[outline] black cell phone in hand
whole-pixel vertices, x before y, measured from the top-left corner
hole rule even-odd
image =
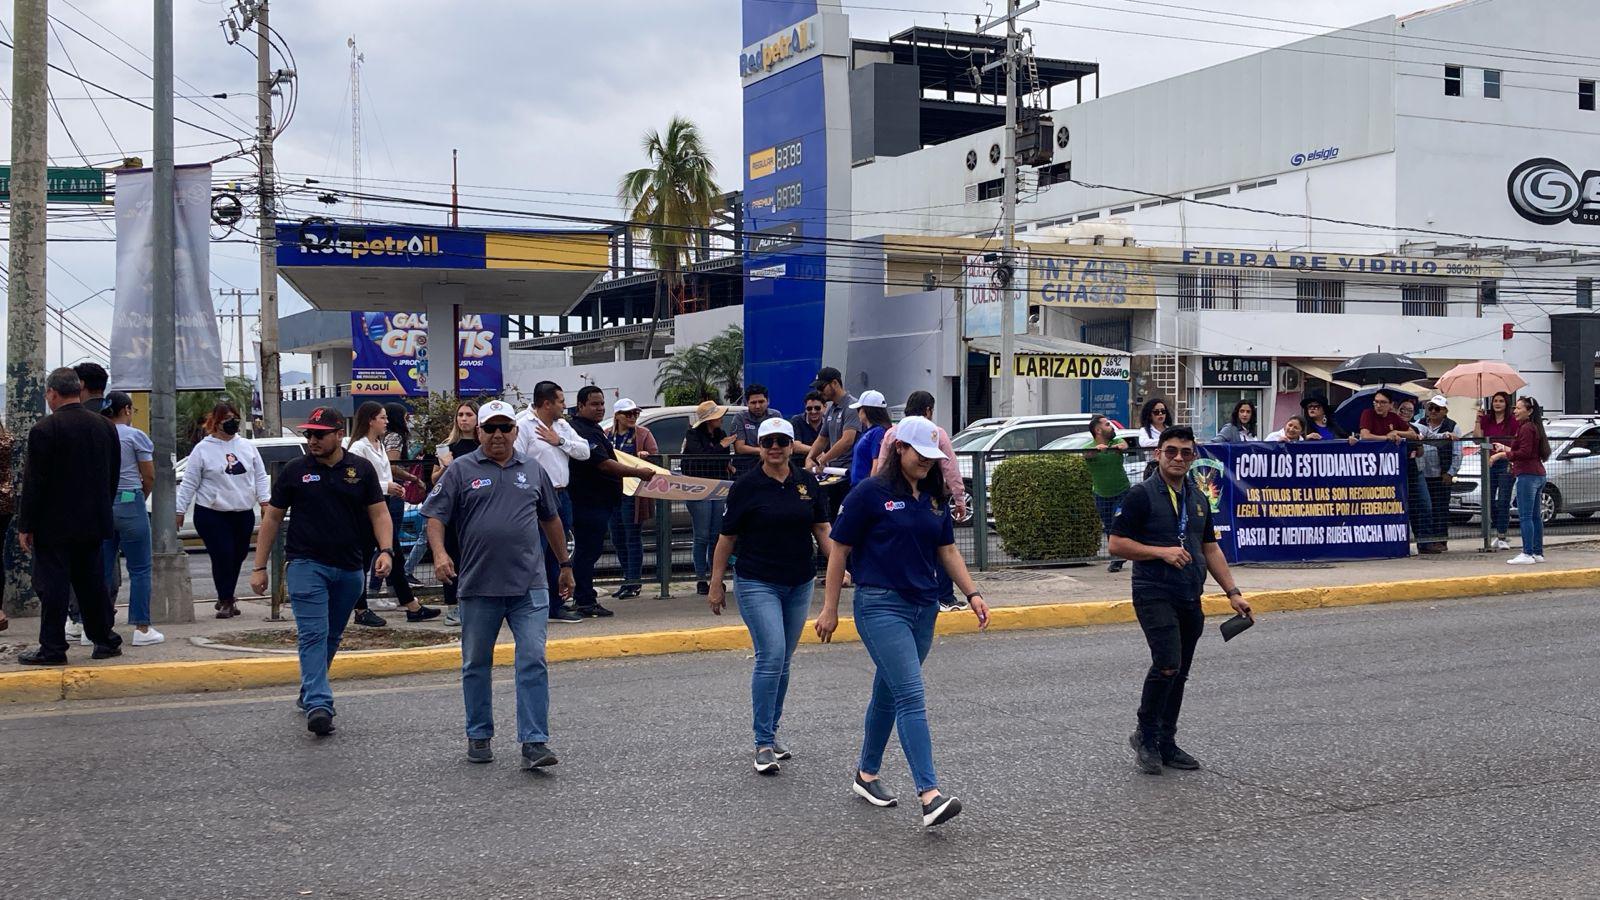
[[[1253,618],[1242,614],[1238,614],[1220,624],[1219,629],[1225,642],[1229,641],[1254,625]]]

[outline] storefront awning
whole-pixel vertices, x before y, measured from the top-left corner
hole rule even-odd
[[[1017,376],[1076,379],[1087,378],[1124,380],[1130,377],[1130,353],[1062,338],[1039,335],[1016,335],[1013,341],[1015,364],[1014,372]],[[969,340],[971,349],[989,355],[991,376],[998,377],[1000,370],[1001,341],[999,337],[982,337]]]

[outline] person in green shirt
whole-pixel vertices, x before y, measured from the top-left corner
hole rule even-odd
[[[1085,461],[1090,471],[1096,507],[1102,522],[1104,533],[1109,536],[1115,514],[1130,487],[1130,482],[1125,470],[1123,454],[1129,449],[1126,442],[1116,436],[1116,429],[1109,419],[1101,414],[1091,418],[1090,429],[1093,446],[1085,455]],[[1107,569],[1113,573],[1121,571],[1125,560],[1113,557]]]

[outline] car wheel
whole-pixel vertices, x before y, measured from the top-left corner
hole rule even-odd
[[[956,504],[952,518],[956,525],[965,525],[970,524],[973,518],[972,498],[969,492],[964,491],[960,497],[952,498],[952,502]]]
[[[1559,515],[1560,500],[1559,495],[1554,488],[1547,485],[1541,490],[1540,516],[1543,524],[1548,525]]]

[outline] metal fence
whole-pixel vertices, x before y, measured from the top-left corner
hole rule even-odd
[[[956,527],[957,546],[973,569],[988,570],[1012,567],[1084,564],[1107,560],[1104,540],[1095,556],[1073,559],[1023,560],[1008,552],[998,530],[990,494],[996,472],[1008,458],[1034,455],[1084,456],[1088,449],[995,452],[964,452],[956,454],[966,490],[968,515]],[[1442,478],[1428,481],[1428,487],[1447,489],[1450,498],[1444,532],[1452,550],[1488,549],[1498,533],[1493,501],[1488,516],[1483,516],[1482,496],[1499,497],[1506,506],[1506,535],[1513,550],[1517,549],[1521,517],[1510,488],[1513,480],[1506,466],[1490,466],[1488,492],[1483,491],[1480,461],[1491,452],[1488,446],[1465,441],[1424,443],[1450,444],[1461,459],[1455,476],[1447,485]],[[1600,509],[1600,446],[1591,447],[1577,441],[1555,441],[1540,509],[1549,539],[1600,534],[1600,521],[1593,518]],[[676,501],[656,501],[650,520],[639,526],[643,556],[642,581],[662,596],[669,595],[671,582],[694,577],[693,530],[688,504]],[[401,529],[401,562],[418,542],[426,544],[422,519],[415,506],[408,505]],[[1133,449],[1123,452],[1123,468],[1132,484],[1141,481],[1154,451]],[[597,569],[597,577],[615,583],[622,574],[614,542],[609,535]],[[439,588],[426,549],[411,574],[426,588]],[[1408,479],[1407,510],[1417,510],[1417,480]],[[673,454],[657,461],[681,473],[685,458]],[[1413,527],[1429,528],[1422,519],[1413,519]],[[1436,537],[1430,529],[1423,536]]]

